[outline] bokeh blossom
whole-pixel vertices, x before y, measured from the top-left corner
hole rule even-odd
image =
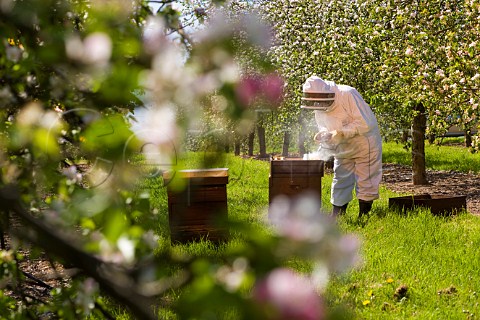
[[[148,17],[144,28],[143,35],[143,43],[147,53],[154,54],[159,51],[164,47],[169,45],[170,43],[167,38],[165,32],[165,24],[164,20],[158,17]]]
[[[83,41],[77,37],[68,38],[66,42],[66,52],[68,57],[74,60],[79,60],[87,64],[99,66],[105,65],[110,59],[112,52],[112,42],[109,36],[102,32],[94,32],[86,37]]]
[[[90,278],[86,278],[80,285],[79,291],[75,301],[80,306],[87,315],[95,306],[94,294],[98,293],[99,287],[98,283],[94,279]]]
[[[311,281],[306,277],[296,273],[289,269],[285,268],[280,268],[272,271],[263,279],[256,284],[254,291],[254,299],[265,306],[273,309],[271,314],[266,315],[268,319],[287,320],[287,319],[306,320],[320,320],[325,318],[325,310],[322,299],[317,293]]]
[[[237,85],[235,90],[237,101],[244,107],[251,107],[256,102],[262,101],[265,104],[272,107],[278,107],[282,100],[284,83],[281,77],[274,73],[269,73],[265,75],[248,75],[242,78]]]
[[[315,264],[312,273],[318,290],[323,290],[329,278],[329,274],[333,272],[344,272],[357,265],[362,261],[359,254],[360,242],[359,238],[353,234],[343,234],[332,217],[322,212],[320,201],[316,195],[306,193],[302,196],[292,199],[285,196],[277,196],[271,203],[268,216],[270,222],[279,236],[285,241],[280,242],[277,254],[284,256],[290,255],[297,256],[312,260]]]

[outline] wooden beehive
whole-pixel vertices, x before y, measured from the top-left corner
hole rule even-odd
[[[228,173],[228,169],[224,168],[217,168],[213,169],[203,169],[183,170],[173,173],[169,172],[164,174],[164,181],[167,186],[168,202],[169,225],[171,238],[172,243],[185,243],[194,241],[207,240],[214,242],[219,242],[226,241],[228,237],[228,229],[226,224],[228,220],[227,195]]]
[[[396,207],[401,208],[403,212],[414,209],[416,207],[422,207],[429,208],[433,215],[451,215],[462,210],[466,209],[466,196],[462,195],[440,195],[421,194],[417,195],[395,197],[389,198],[389,207]]]
[[[270,165],[269,188],[269,202],[271,203],[276,196],[282,194],[289,197],[293,197],[308,191],[317,195],[321,200],[321,179],[324,174],[324,161],[320,160],[306,160],[299,158],[288,158],[284,160],[271,160]]]

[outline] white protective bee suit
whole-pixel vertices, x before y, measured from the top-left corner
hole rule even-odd
[[[370,211],[373,201],[379,198],[379,187],[382,177],[382,142],[376,118],[369,106],[355,88],[345,85],[338,85],[331,81],[325,81],[315,75],[306,80],[303,86],[304,98],[302,98],[302,107],[309,108],[315,100],[319,101],[320,108],[311,107],[315,112],[315,118],[319,131],[315,138],[320,144],[320,148],[330,149],[334,157],[334,175],[331,190],[331,203],[336,207],[342,207],[345,212],[347,204],[353,199],[352,192],[355,186],[356,195],[359,200],[360,215]],[[367,208],[361,208],[366,202]]]

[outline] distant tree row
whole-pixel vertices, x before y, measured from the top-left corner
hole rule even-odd
[[[277,39],[269,53],[286,81],[286,99],[280,110],[279,123],[274,125],[283,127],[285,132],[293,132],[296,123],[301,126],[300,133],[306,132],[299,108],[302,82],[313,73],[325,79],[356,87],[371,105],[378,118],[384,137],[391,140],[402,140],[406,131],[411,133],[414,184],[426,183],[425,168],[424,137],[442,136],[453,125],[457,125],[468,134],[478,125],[480,99],[478,92],[480,81],[480,39],[479,30],[480,4],[476,1],[465,0],[429,1],[370,0],[366,1],[326,1],[304,0],[293,1],[273,0],[258,3],[265,19],[271,22]],[[478,136],[474,136],[470,146],[474,151],[479,149]],[[299,148],[301,153],[304,140],[301,136]]]

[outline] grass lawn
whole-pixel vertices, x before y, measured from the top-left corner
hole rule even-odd
[[[327,292],[329,301],[335,305],[345,303],[362,319],[476,319],[480,314],[479,302],[477,294],[480,283],[480,278],[477,271],[480,266],[480,259],[476,250],[480,244],[480,226],[478,218],[465,213],[450,219],[434,217],[426,210],[415,211],[405,216],[377,208],[377,214],[381,211],[386,211],[384,216],[373,216],[364,227],[358,228],[345,221],[341,223],[343,229],[348,232],[355,232],[363,238],[362,254],[364,261],[362,266],[346,275],[336,277],[330,284]]]
[[[425,148],[426,167],[435,170],[454,170],[467,173],[480,173],[480,153],[472,154],[467,148],[453,145],[433,145],[426,143]],[[393,142],[383,143],[383,162],[388,163],[395,163],[407,165],[411,165],[411,151],[404,149],[402,145]]]
[[[332,308],[347,308],[353,311],[355,319],[480,319],[479,291],[480,285],[480,256],[477,251],[480,246],[480,218],[464,212],[449,218],[435,217],[427,210],[419,209],[403,214],[388,208],[388,198],[397,195],[382,187],[380,197],[375,203],[370,218],[364,223],[360,223],[356,218],[358,207],[354,201],[347,211],[339,220],[339,226],[344,232],[357,234],[362,240],[362,264],[347,274],[334,275],[325,293],[326,300]],[[248,222],[257,226],[260,233],[264,230],[262,224],[266,217],[266,208],[268,204],[268,186],[269,162],[241,158],[228,155],[222,159],[223,163],[214,163],[218,167],[229,167],[230,181],[227,188],[229,216],[232,220]],[[427,146],[427,166],[437,169],[479,171],[480,167],[480,156],[467,154],[463,148]],[[145,187],[150,190],[155,217],[142,223],[149,224],[160,235],[161,249],[170,246],[169,240],[165,189],[158,178],[151,178]],[[409,153],[399,145],[389,143],[384,146],[384,161],[409,164]],[[211,256],[221,255],[223,248],[214,249],[205,244],[180,245],[178,250]],[[331,209],[330,194],[331,175],[326,175],[322,180],[322,201],[327,212]],[[193,168],[199,156],[190,155],[189,159],[181,160],[185,167]],[[299,270],[308,270],[308,262],[295,262],[291,264]],[[241,241],[241,234],[233,234],[234,241]],[[161,316],[169,320],[168,312]]]
[[[357,317],[363,319],[480,319],[480,307],[477,295],[480,282],[477,270],[480,266],[480,258],[477,249],[480,244],[480,218],[464,212],[452,218],[433,217],[428,210],[418,209],[403,215],[388,208],[388,197],[392,195],[388,190],[382,189],[380,199],[375,204],[373,214],[364,226],[354,225],[354,209],[341,219],[340,226],[346,232],[354,232],[363,238],[362,256],[364,260],[362,266],[346,275],[337,276],[330,284],[327,293],[329,301],[334,305],[345,303],[349,308],[354,309]],[[471,153],[463,147],[449,146],[437,146],[426,144],[426,160],[427,168],[438,170],[453,170],[476,173],[480,172],[480,155]],[[411,153],[395,143],[385,143],[384,148],[384,162],[411,165]]]

